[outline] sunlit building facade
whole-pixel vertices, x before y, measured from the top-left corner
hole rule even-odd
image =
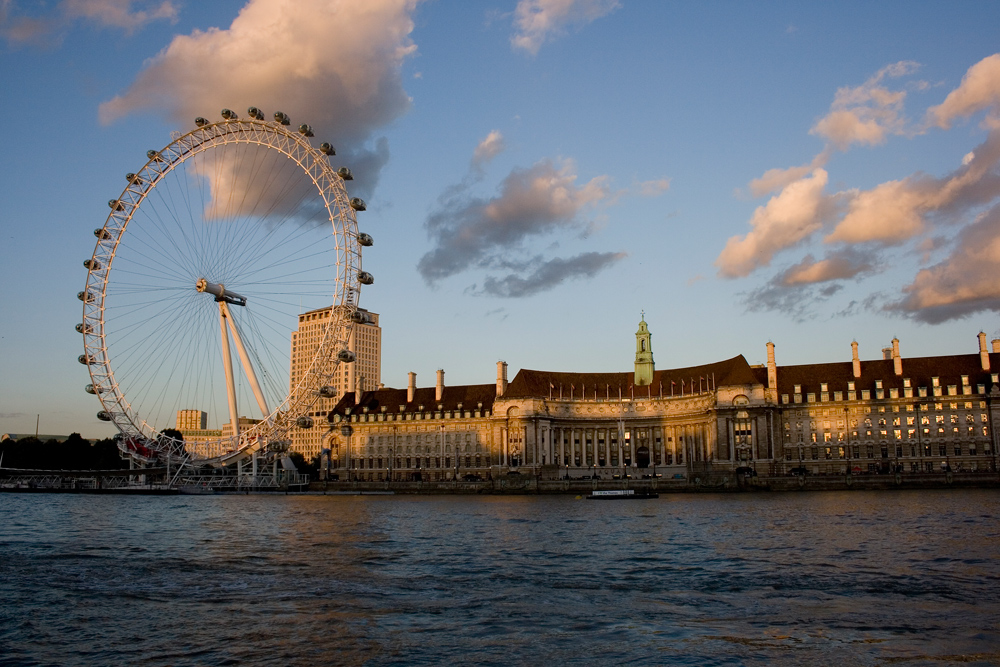
[[[583,373],[522,370],[508,383],[506,362],[498,362],[496,384],[446,386],[440,370],[434,387],[418,388],[412,372],[406,390],[384,388],[346,393],[328,414],[333,426],[320,444],[326,451],[332,475],[365,481],[474,479],[519,470],[546,478],[697,477],[727,470],[760,475],[820,474],[897,474],[996,469],[995,425],[1000,424],[1000,340],[987,352],[985,335],[980,334],[977,354],[902,359],[896,340],[880,359],[861,362],[855,343],[852,361],[778,367],[773,343],[767,343],[767,364],[752,367],[743,356],[691,367],[655,370],[650,331],[643,320],[637,332],[635,370],[621,373]]]
[[[318,456],[323,446],[325,417],[344,393],[358,389],[363,391],[377,388],[381,381],[381,331],[378,314],[364,309],[357,309],[366,314],[368,323],[355,325],[347,348],[355,353],[355,362],[340,364],[336,375],[331,382],[335,398],[320,398],[311,410],[310,415],[318,418],[319,426],[309,429],[293,428],[290,434],[291,451],[299,452],[308,460]],[[291,347],[290,390],[296,386],[311,365],[333,313],[332,306],[299,314],[298,329],[291,334]]]

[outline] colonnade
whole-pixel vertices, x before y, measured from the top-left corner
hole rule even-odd
[[[716,437],[712,423],[707,421],[664,425],[651,425],[631,423],[588,426],[559,425],[533,420],[512,420],[500,428],[500,465],[555,465],[563,467],[580,468],[638,466],[640,449],[647,448],[649,466],[687,465],[688,461],[699,462],[713,459]]]

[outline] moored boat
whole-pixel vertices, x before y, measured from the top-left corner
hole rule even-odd
[[[588,499],[601,499],[605,500],[628,499],[645,499],[658,498],[659,494],[656,492],[643,490],[629,489],[617,489],[615,490],[595,490],[585,497]]]

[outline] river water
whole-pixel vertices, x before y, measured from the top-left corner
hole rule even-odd
[[[993,490],[694,495],[668,495],[656,500],[594,502],[571,497],[235,496],[142,497],[45,494],[0,494],[0,665],[546,665],[895,665],[1000,664],[1000,496]]]

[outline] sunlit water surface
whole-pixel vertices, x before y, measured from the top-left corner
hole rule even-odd
[[[889,665],[1000,664],[1000,513],[995,490],[751,495],[673,495],[645,501],[599,502],[561,497],[214,496],[148,497],[29,494],[0,494],[0,665],[285,665],[538,664],[727,665]]]

